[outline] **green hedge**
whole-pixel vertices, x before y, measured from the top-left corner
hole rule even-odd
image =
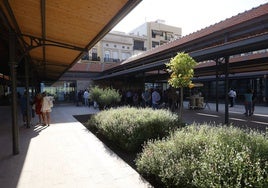
[[[161,180],[164,187],[201,187],[205,188],[210,187],[268,187],[268,143],[267,136],[254,132],[247,133],[237,128],[231,127],[201,125],[201,126],[193,125],[174,132],[170,137],[162,140],[150,141],[144,146],[143,151],[136,160],[138,171],[142,174]]]
[[[129,151],[136,151],[141,148],[142,144],[149,139],[163,138],[163,137],[168,135],[170,130],[174,130],[176,128],[181,125],[178,120],[178,116],[174,114],[167,110],[154,110],[150,108],[119,107],[121,108],[105,110],[98,113],[92,116],[88,123],[92,126],[93,124],[97,128],[99,132],[117,144],[123,149]]]

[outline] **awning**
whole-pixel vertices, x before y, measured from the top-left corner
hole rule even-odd
[[[65,72],[75,64],[80,57],[91,48],[100,40],[124,17],[142,0],[102,0],[100,1],[92,0],[8,0],[0,0],[0,25],[7,29],[1,29],[1,35],[2,39],[9,34],[2,35],[4,31],[14,31],[19,41],[19,53],[17,58],[20,63],[27,56],[31,66],[34,70],[35,76],[42,80],[57,80]],[[8,66],[7,61],[3,66]],[[1,47],[1,53],[3,51]],[[8,54],[8,48],[6,53]]]

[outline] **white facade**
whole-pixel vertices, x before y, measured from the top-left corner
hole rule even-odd
[[[103,63],[113,63],[117,62],[118,63],[123,61],[134,55],[139,54],[158,46],[181,37],[181,28],[172,26],[166,25],[163,20],[158,20],[154,22],[147,22],[136,28],[131,33],[127,34],[123,32],[115,31],[110,32],[91,49],[88,54],[85,55],[79,63],[85,63],[97,61]]]
[[[144,37],[132,35],[130,35],[123,32],[113,31],[109,33],[101,40],[90,50],[89,49],[89,53],[84,56],[81,61],[77,62],[80,63],[84,63],[95,62],[93,61],[108,63],[121,62],[127,59],[132,56],[140,53],[146,51],[147,48],[145,46],[147,38],[148,37]]]
[[[101,61],[106,62],[120,62],[127,59],[128,58],[133,55],[133,41],[129,36],[124,33],[120,32],[111,32],[105,36],[99,43],[100,50],[99,51],[101,59]]]
[[[132,31],[131,30],[131,34],[139,36],[143,36],[147,37],[147,40],[146,47],[148,50],[158,46],[161,45],[162,45],[170,41],[177,39],[181,37],[181,28],[173,26],[166,25],[164,21],[162,20],[157,20],[154,22],[147,22],[138,27]]]

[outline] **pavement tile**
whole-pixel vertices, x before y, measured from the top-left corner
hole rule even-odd
[[[140,183],[140,175],[108,148],[79,122],[72,115],[92,114],[97,112],[95,108],[82,107],[78,107],[70,105],[56,105],[51,114],[51,126],[32,126],[29,130],[22,126],[19,127],[19,145],[20,151],[19,155],[12,155],[11,125],[11,119],[5,119],[8,121],[5,124],[0,126],[0,137],[0,144],[9,146],[9,148],[0,147],[0,172],[2,172],[0,176],[0,183],[6,188],[51,188],[74,188],[91,187],[102,188],[106,187],[108,188],[125,187],[126,184],[120,186],[120,183],[124,183],[138,187],[150,187],[146,181]],[[0,107],[1,114],[4,110],[7,115],[12,111],[6,107],[2,108]],[[21,118],[19,114],[17,122],[21,122]],[[32,121],[37,123],[37,118]],[[125,178],[125,183],[120,180]]]

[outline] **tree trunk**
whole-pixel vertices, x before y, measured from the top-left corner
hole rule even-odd
[[[180,101],[179,114],[179,119],[181,120],[182,119],[183,105],[183,87],[181,87],[180,90]]]

